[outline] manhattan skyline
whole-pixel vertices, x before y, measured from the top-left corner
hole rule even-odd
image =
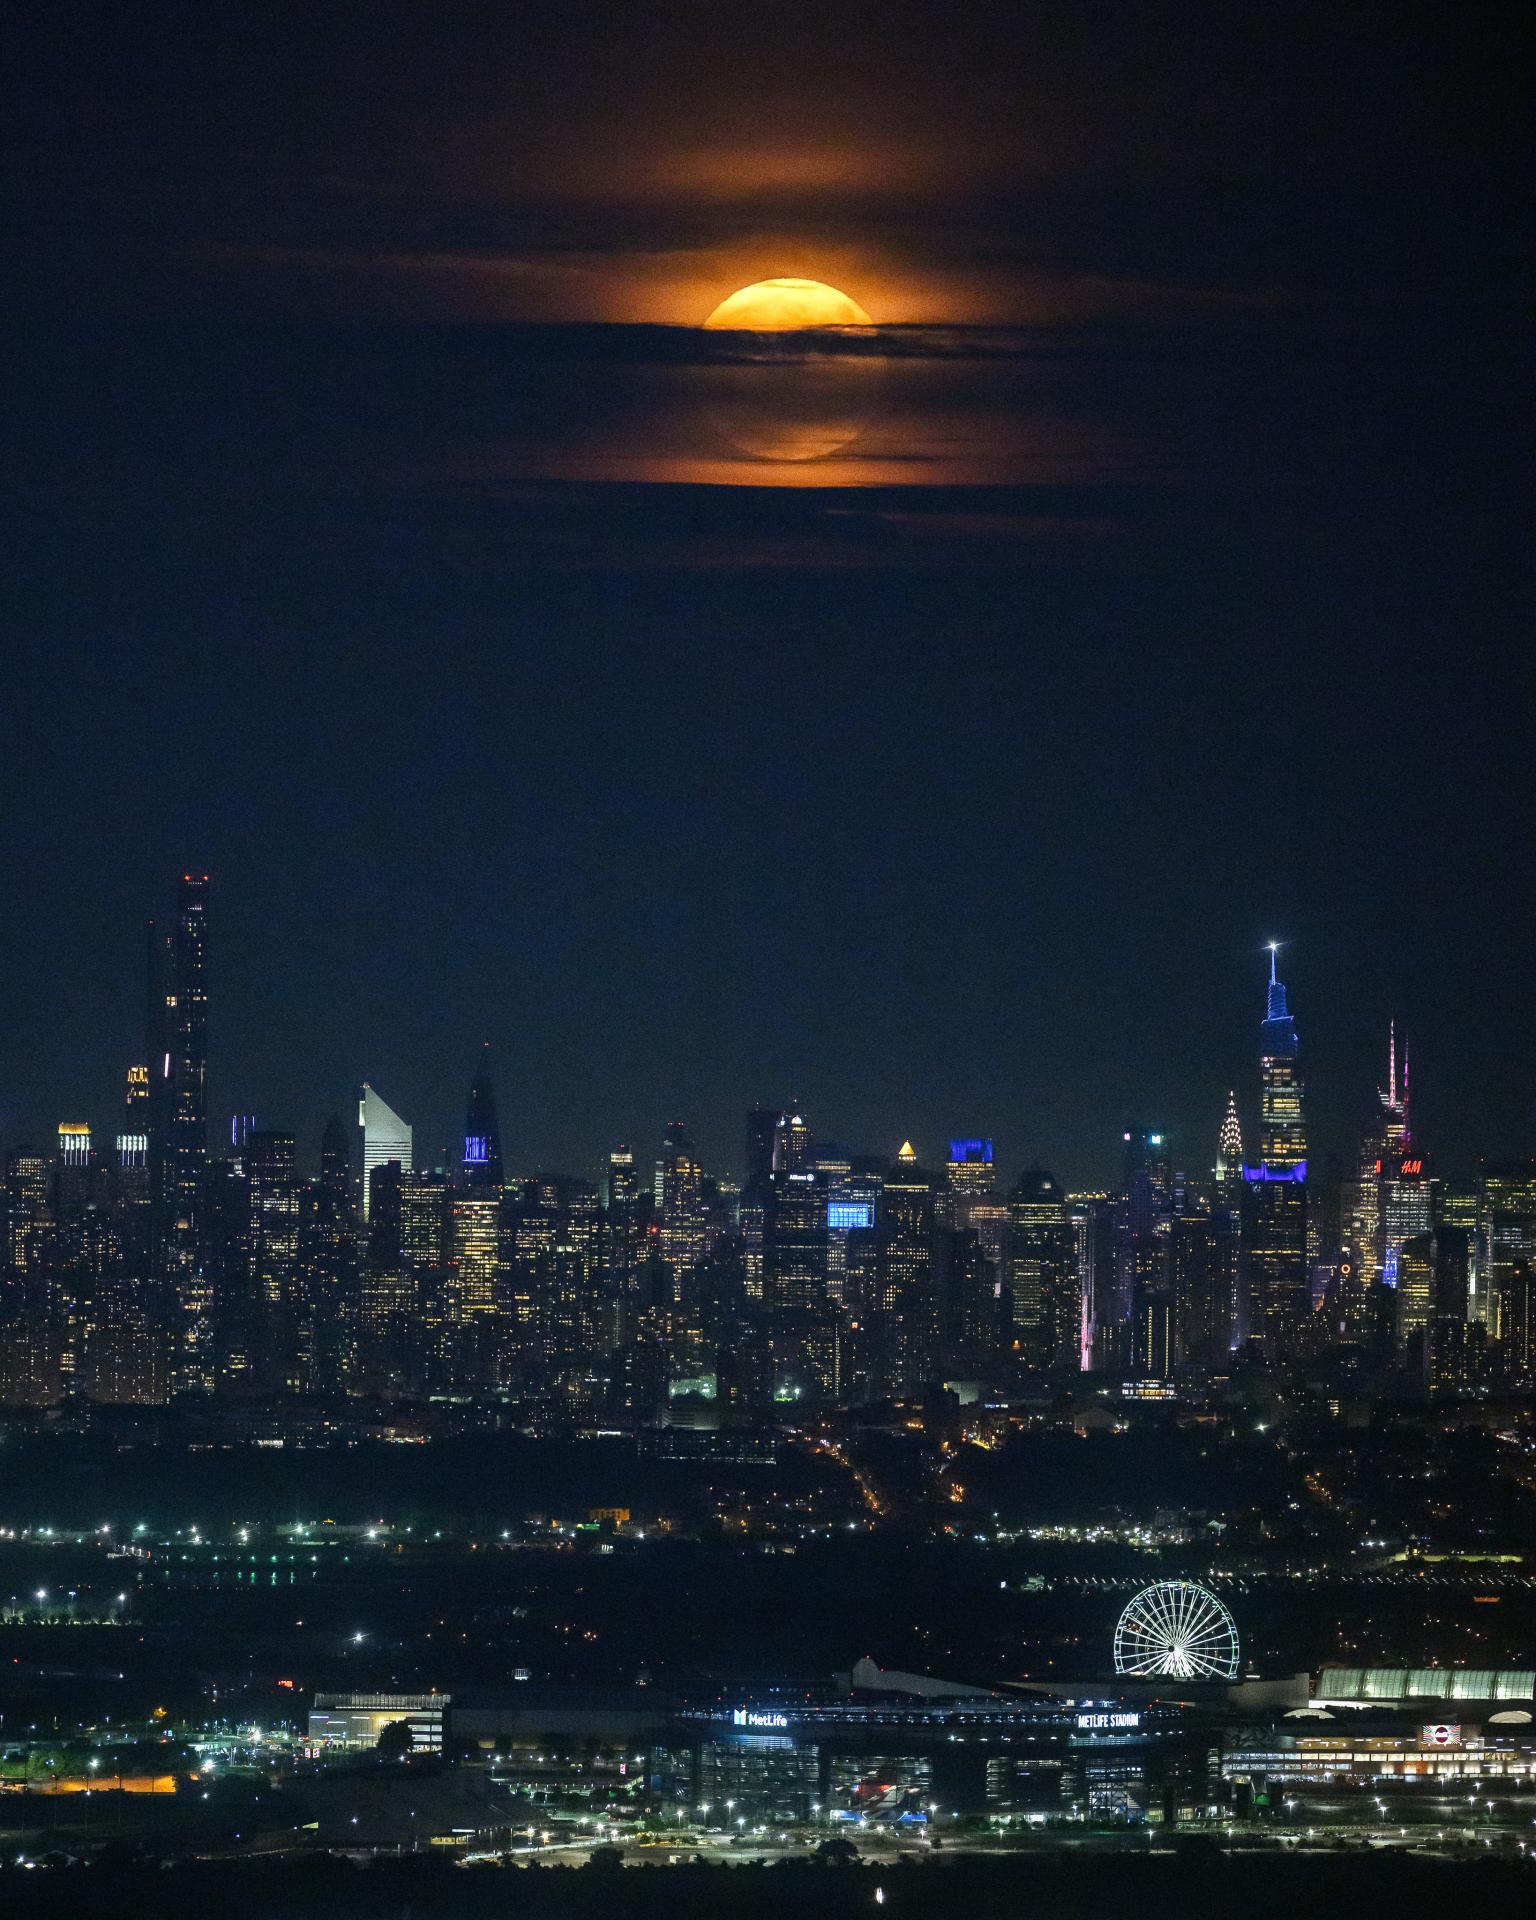
[[[1536,797],[1530,628],[1531,153],[1525,22],[1458,4],[1208,7],[1177,0],[703,0],[75,5],[6,20],[0,112],[0,528],[0,1911],[137,1920],[146,1910],[764,1920],[1188,1912],[1249,1916],[1528,1910],[1536,1862]]]
[[[590,1103],[569,1080],[545,1097],[519,1076],[514,1038],[482,1039],[457,1074],[451,1059],[387,1082],[372,1068],[337,1087],[316,1082],[298,1062],[265,1079],[242,1064],[226,1065],[218,1040],[223,997],[215,983],[207,1118],[211,1153],[232,1142],[231,1125],[275,1127],[295,1134],[301,1165],[317,1164],[322,1133],[332,1114],[349,1114],[361,1087],[387,1103],[415,1137],[417,1166],[459,1167],[463,1137],[463,1087],[490,1073],[496,1099],[521,1129],[502,1126],[508,1175],[600,1170],[614,1145],[628,1145],[644,1160],[678,1120],[687,1126],[710,1166],[726,1178],[736,1177],[741,1156],[740,1115],[750,1105],[796,1106],[812,1117],[817,1134],[856,1152],[892,1155],[909,1138],[937,1165],[947,1141],[976,1133],[998,1142],[1000,1164],[1052,1166],[1067,1184],[1086,1190],[1115,1184],[1124,1127],[1158,1130],[1169,1139],[1173,1159],[1192,1179],[1204,1180],[1215,1163],[1227,1099],[1234,1099],[1248,1140],[1259,1139],[1261,1104],[1251,1045],[1215,1047],[1232,1064],[1228,1091],[1198,1105],[1203,1088],[1220,1080],[1205,1062],[1190,1061],[1186,1073],[1145,1104],[1104,1102],[1098,1138],[1081,1166],[1056,1149],[1028,1119],[1013,1138],[972,1095],[952,1116],[934,1115],[934,1097],[920,1090],[907,1108],[883,1114],[852,1085],[837,1086],[824,1071],[773,1087],[726,1088],[691,1069],[678,1077],[705,1096],[697,1110],[661,1092],[642,1113],[663,1116],[650,1127],[613,1125],[583,1144],[558,1117],[562,1100],[582,1109]],[[1314,1179],[1328,1166],[1342,1176],[1386,1080],[1396,1090],[1399,1039],[1406,1062],[1411,1037],[1393,1015],[1373,1036],[1376,1058],[1359,1089],[1344,1089],[1311,1045],[1305,1082]],[[0,1146],[47,1145],[60,1123],[89,1124],[104,1147],[118,1122],[124,1073],[143,1063],[147,1042],[141,1035],[115,1075],[96,1063],[88,1078],[101,1089],[94,1096],[57,1099],[28,1118],[18,1107],[0,1115]],[[1525,1134],[1489,1145],[1437,1135],[1437,1118],[1457,1108],[1456,1097],[1423,1103],[1423,1073],[1415,1088],[1418,1139],[1444,1173],[1470,1174],[1480,1159],[1516,1157],[1527,1150]],[[1274,1006],[1275,969],[1291,943],[1267,941],[1255,951],[1252,1004],[1266,989]],[[249,1088],[291,1088],[286,1108],[250,1096]],[[212,978],[218,982],[220,896],[214,888]],[[1129,1085],[1144,1080],[1151,1061],[1131,1059],[1123,1077]],[[563,1159],[543,1144],[564,1138],[576,1142]],[[800,1097],[806,1083],[825,1089],[826,1103]],[[1343,1050],[1346,1060],[1359,1057],[1358,1036],[1350,1035]],[[905,1124],[901,1114],[910,1110],[930,1116],[924,1125]],[[1047,1092],[1044,1112],[1071,1110]],[[1287,988],[1279,987],[1283,1022]],[[1475,1110],[1470,1089],[1460,1099]],[[826,1116],[849,1116],[840,1127]],[[1325,1133],[1331,1119],[1339,1137]]]

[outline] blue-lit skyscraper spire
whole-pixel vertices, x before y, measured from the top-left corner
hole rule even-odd
[[[1277,958],[1279,943],[1271,942],[1268,949],[1270,956],[1270,974],[1267,991],[1266,1016],[1261,1026],[1261,1054],[1265,1057],[1295,1057],[1298,1043],[1294,1020],[1289,1012],[1286,986],[1277,978]]]
[[[1265,1016],[1260,1031],[1261,1113],[1258,1164],[1244,1168],[1243,1243],[1248,1331],[1272,1357],[1293,1353],[1306,1324],[1310,1305],[1306,1251],[1306,1201],[1307,1147],[1297,1031],[1289,1010],[1286,986],[1278,980],[1276,943],[1271,943]]]
[[[504,1182],[504,1169],[490,1062],[490,1047],[487,1041],[483,1046],[477,1070],[471,1085],[467,1105],[464,1156],[464,1180],[469,1187],[500,1187]]]
[[[1260,1031],[1261,1094],[1260,1167],[1256,1170],[1268,1179],[1305,1180],[1307,1150],[1303,1109],[1303,1095],[1298,1063],[1299,1043],[1294,1019],[1289,1012],[1286,987],[1277,979],[1277,943],[1271,943],[1266,1012]]]

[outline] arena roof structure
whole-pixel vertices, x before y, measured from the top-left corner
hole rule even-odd
[[[1323,1668],[1317,1676],[1312,1697],[1320,1705],[1428,1701],[1472,1703],[1533,1701],[1536,1697],[1536,1670],[1452,1668],[1353,1668]]]

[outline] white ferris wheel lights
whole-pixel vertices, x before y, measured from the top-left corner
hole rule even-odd
[[[1180,1579],[1155,1583],[1135,1595],[1122,1613],[1114,1635],[1114,1661],[1116,1674],[1147,1677],[1160,1676],[1183,1679],[1235,1679],[1239,1665],[1239,1639],[1231,1614],[1215,1594],[1197,1583]]]

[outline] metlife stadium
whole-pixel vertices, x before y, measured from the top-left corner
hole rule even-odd
[[[679,1704],[668,1737],[650,1748],[650,1795],[713,1825],[816,1819],[916,1826],[983,1812],[1039,1817],[1142,1818],[1160,1811],[1169,1795],[1201,1794],[1207,1762],[1202,1741],[1191,1741],[1187,1716],[1177,1705],[1084,1695],[1081,1699],[996,1692],[880,1669],[862,1661],[845,1680],[807,1687],[729,1691]]]

